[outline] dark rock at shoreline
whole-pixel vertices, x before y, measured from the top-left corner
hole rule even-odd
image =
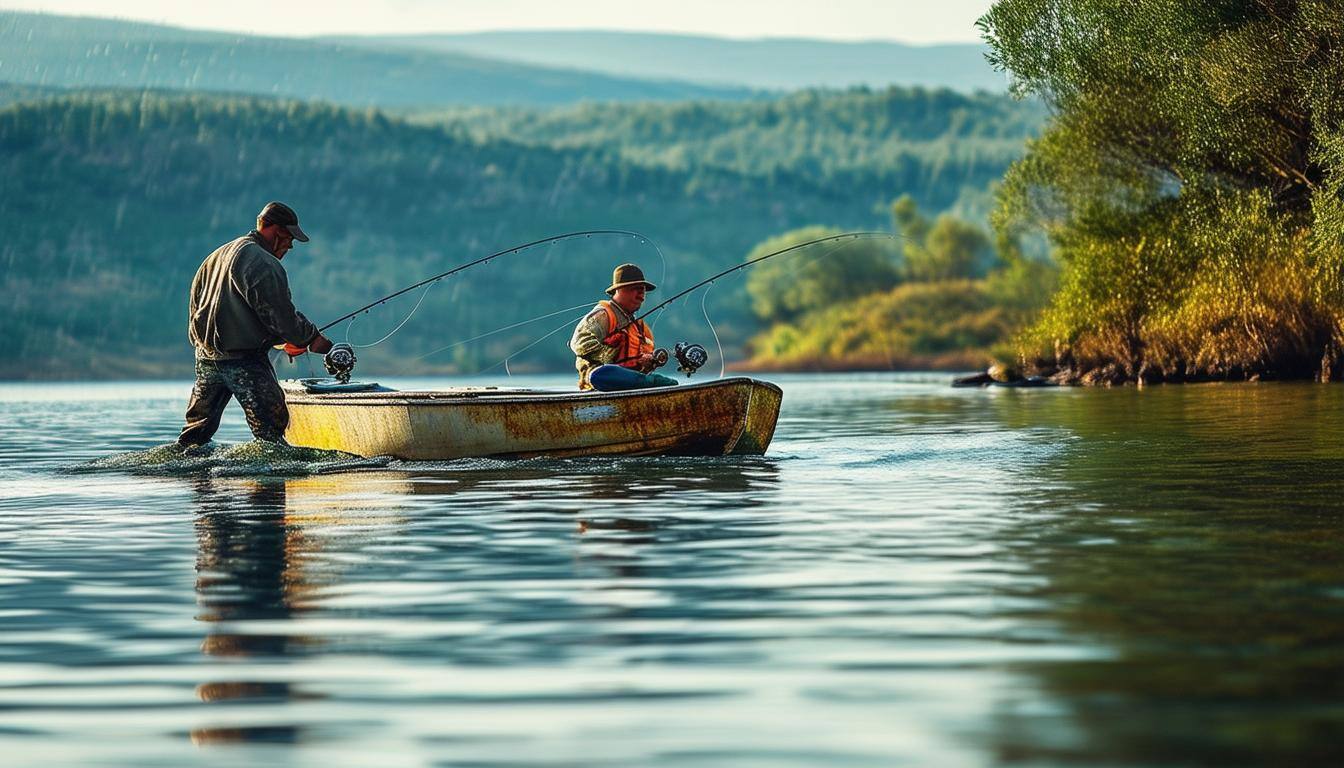
[[[1018,388],[1029,388],[1058,386],[1058,382],[1043,376],[1030,376],[1024,377],[1012,370],[1002,366],[993,366],[987,372],[954,378],[951,385],[958,388],[994,386]]]
[[[1017,388],[1029,388],[1052,387],[1058,386],[1058,384],[1043,376],[1028,376],[1011,381],[1003,382],[994,381],[994,386]]]
[[[986,372],[962,377],[957,377],[952,380],[952,387],[983,387],[993,383],[994,381],[990,374]]]

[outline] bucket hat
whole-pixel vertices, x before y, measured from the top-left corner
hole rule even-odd
[[[617,289],[626,286],[640,284],[645,285],[646,291],[653,292],[657,287],[645,279],[644,274],[640,268],[633,264],[628,263],[617,266],[613,272],[612,285],[605,291],[609,296],[614,294]]]

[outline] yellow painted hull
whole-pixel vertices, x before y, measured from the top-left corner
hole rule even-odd
[[[631,455],[703,455],[764,454],[772,438],[783,394],[776,385],[747,378],[731,378],[672,387],[609,393],[470,388],[414,392],[382,391],[319,394],[307,393],[299,384],[284,383],[291,420],[285,436],[292,445],[344,451],[367,457],[388,456],[411,460],[442,460],[469,457],[527,458],[540,456]]]

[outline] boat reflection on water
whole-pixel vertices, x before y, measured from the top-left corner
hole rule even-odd
[[[662,575],[657,567],[650,568],[642,559],[647,551],[655,564],[662,561],[657,556],[658,545],[693,546],[696,541],[721,538],[730,525],[735,539],[757,539],[776,535],[767,528],[755,527],[746,531],[739,518],[772,497],[778,481],[778,468],[769,458],[701,463],[695,472],[673,465],[658,471],[655,462],[641,462],[640,472],[615,471],[592,474],[575,483],[572,491],[585,500],[585,508],[575,514],[578,539],[576,569],[585,576],[604,575],[615,580],[605,589],[625,589],[620,580]]]
[[[315,737],[312,710],[295,704],[340,697],[341,683],[310,671],[321,656],[429,654],[443,664],[472,664],[494,652],[519,660],[552,653],[557,641],[538,638],[506,651],[487,636],[440,639],[418,645],[405,637],[405,625],[423,626],[433,636],[442,624],[482,621],[497,627],[547,620],[589,623],[605,615],[620,616],[639,587],[632,580],[674,573],[665,551],[731,535],[738,539],[773,535],[767,527],[742,525],[742,516],[774,495],[779,474],[774,461],[760,456],[725,459],[652,459],[574,460],[464,465],[407,465],[403,468],[285,479],[207,479],[196,484],[197,579],[198,619],[210,625],[200,647],[213,661],[238,662],[238,678],[207,680],[195,688],[201,702],[232,705],[211,717],[218,723],[190,731],[194,743],[291,742]],[[513,583],[571,583],[563,600],[501,611],[500,597]],[[388,584],[448,597],[440,602],[383,602]],[[542,546],[519,546],[518,537],[547,540]]]

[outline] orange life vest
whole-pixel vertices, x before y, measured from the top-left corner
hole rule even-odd
[[[653,333],[642,320],[636,320],[623,328],[623,337],[617,347],[617,354],[613,364],[634,369],[640,366],[639,357],[643,354],[652,354],[654,350]],[[608,334],[619,327],[616,311],[612,301],[604,300],[598,303],[606,311],[608,322]]]

